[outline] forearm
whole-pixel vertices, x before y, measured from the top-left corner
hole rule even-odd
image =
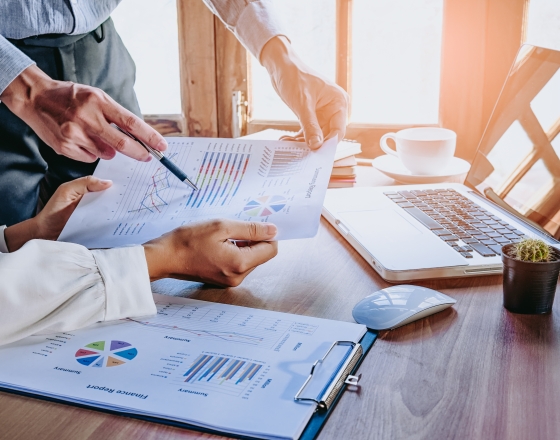
[[[263,48],[274,36],[285,35],[275,18],[275,14],[272,10],[274,5],[274,0],[203,0],[212,12],[218,16],[227,27],[249,51],[255,58],[260,59]]]
[[[12,83],[14,79],[30,66],[34,64],[34,62],[14,46],[7,40],[4,37],[0,36],[0,98],[7,87]]]
[[[263,48],[260,59],[261,63],[267,70],[270,76],[276,75],[281,71],[292,70],[297,71],[308,70],[305,64],[302,62],[293,49],[288,39],[283,36],[278,36],[271,39]]]
[[[23,70],[18,76],[13,79],[0,95],[0,100],[15,114],[19,116],[23,116],[24,112],[32,110],[31,104],[36,96],[55,82],[39,68],[35,65],[31,65]]]

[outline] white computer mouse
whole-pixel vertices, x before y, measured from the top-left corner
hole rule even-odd
[[[373,330],[380,330],[393,329],[441,311],[455,304],[456,300],[437,291],[424,287],[409,285],[399,285],[385,288],[366,297],[355,306],[352,313],[355,320]]]

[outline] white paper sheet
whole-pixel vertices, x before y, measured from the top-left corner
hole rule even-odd
[[[315,405],[295,402],[293,398],[308,376],[313,363],[322,357],[334,341],[342,340],[358,342],[367,330],[362,325],[194,300],[155,295],[159,315],[134,321],[127,320],[93,326],[82,330],[45,336],[34,336],[0,348],[0,386],[12,389],[123,412],[160,417],[236,434],[265,438],[297,439],[315,410]]]
[[[102,248],[143,243],[177,227],[195,221],[219,218],[276,223],[279,232],[275,239],[309,238],[317,233],[321,212],[336,149],[336,139],[329,140],[317,151],[309,150],[303,143],[265,140],[240,139],[180,138],[167,138],[169,146],[166,155],[180,167],[199,188],[198,193],[189,188],[155,160],[143,164],[120,154],[111,161],[101,161],[93,175],[100,178],[113,180],[113,187],[101,193],[86,194],[62,232],[59,240],[81,244],[90,248]]]

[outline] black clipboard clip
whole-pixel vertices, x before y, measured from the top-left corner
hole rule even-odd
[[[363,349],[361,344],[351,341],[335,341],[322,358],[314,362],[311,368],[310,374],[302,386],[296,394],[293,400],[301,402],[315,402],[320,410],[328,410],[330,406],[336,398],[339,392],[345,384],[349,385],[358,386],[360,376],[354,376],[350,374],[353,370],[363,355]],[[337,368],[333,371],[329,373],[329,377],[326,383],[322,385],[316,397],[302,397],[302,395],[310,385],[316,376],[319,368],[327,363],[330,355],[332,356],[338,346],[347,346],[348,349],[341,358],[334,361]],[[337,353],[338,357],[340,357],[340,353]]]

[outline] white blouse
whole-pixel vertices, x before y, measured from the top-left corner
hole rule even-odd
[[[91,251],[81,245],[41,240],[32,240],[13,253],[8,253],[4,238],[4,227],[0,227],[0,291],[0,345],[9,343],[33,334],[75,330],[97,322],[156,314],[156,309],[152,295],[147,264],[143,246],[137,246]]]

